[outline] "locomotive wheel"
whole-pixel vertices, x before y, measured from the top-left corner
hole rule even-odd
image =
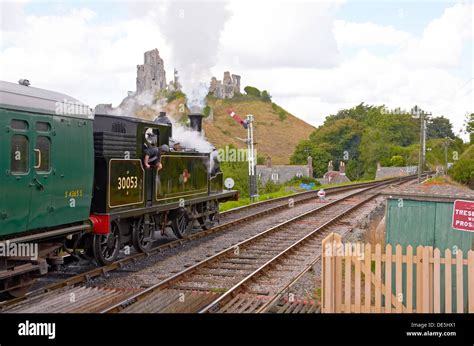
[[[153,229],[150,224],[150,222],[146,222],[148,217],[146,216],[136,221],[133,226],[132,236],[133,240],[133,244],[136,250],[140,252],[147,252],[151,249],[153,244],[152,235]]]
[[[115,261],[119,253],[120,247],[120,231],[118,226],[116,223],[112,223],[111,227],[111,231],[105,235],[97,234],[93,235],[93,255],[97,262],[101,265],[107,265]]]
[[[177,212],[176,216],[173,218],[171,227],[173,231],[173,232],[177,238],[184,238],[191,229],[192,229],[193,221],[192,219],[190,220],[185,209],[179,209]]]
[[[213,227],[217,221],[218,219],[218,204],[213,200],[205,202],[199,205],[198,208],[199,213],[203,213],[205,215],[198,217],[198,221],[202,229],[207,230]]]

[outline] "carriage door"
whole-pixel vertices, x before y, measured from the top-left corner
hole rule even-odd
[[[54,211],[52,204],[52,180],[54,176],[52,165],[52,129],[51,118],[45,117],[35,116],[31,131],[32,139],[33,161],[31,167],[32,173],[30,185],[31,189],[31,201],[28,228],[31,229],[46,227],[51,224],[51,216]]]
[[[5,205],[2,209],[4,227],[1,231],[1,234],[10,234],[27,230],[31,192],[30,184],[32,175],[32,167],[31,140],[30,132],[31,124],[29,121],[30,117],[24,114],[13,112],[8,112],[5,127],[6,136],[4,138],[7,149],[5,153],[6,166],[3,172],[4,193]],[[3,110],[2,113],[7,113]]]

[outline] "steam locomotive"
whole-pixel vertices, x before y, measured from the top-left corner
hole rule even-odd
[[[238,199],[238,191],[223,189],[223,174],[218,171],[210,172],[210,154],[184,148],[174,151],[170,146],[172,127],[170,123],[159,123],[132,117],[92,114],[89,107],[67,95],[42,89],[0,81],[0,245],[3,249],[19,247],[23,244],[37,244],[38,256],[33,259],[25,256],[0,254],[0,291],[16,296],[24,294],[38,276],[47,272],[49,265],[61,263],[64,251],[74,254],[80,253],[95,259],[101,266],[115,261],[122,247],[133,246],[137,251],[146,252],[152,248],[154,240],[169,227],[178,238],[184,237],[195,225],[208,230],[218,219],[220,202]],[[169,150],[161,150],[161,169],[144,166],[144,154],[150,143]],[[202,115],[196,114],[190,116],[197,131],[201,129]],[[156,139],[155,143],[147,142],[150,135]]]

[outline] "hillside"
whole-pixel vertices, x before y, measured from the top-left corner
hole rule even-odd
[[[272,164],[289,164],[289,158],[293,153],[297,144],[302,140],[308,138],[310,134],[314,131],[314,127],[284,110],[271,102],[265,102],[260,99],[248,97],[241,97],[230,99],[217,99],[212,97],[208,97],[207,104],[212,108],[212,117],[207,117],[203,124],[204,129],[207,139],[217,147],[224,147],[229,144],[232,144],[239,148],[245,148],[246,144],[236,138],[246,138],[246,131],[227,114],[226,110],[230,108],[243,119],[249,114],[254,114],[254,135],[256,143],[257,154],[260,157],[272,156]]]
[[[302,140],[308,139],[309,135],[315,130],[313,126],[294,116],[271,101],[265,101],[261,98],[248,95],[242,95],[229,99],[218,99],[209,95],[206,100],[211,115],[204,118],[203,125],[206,139],[219,149],[231,144],[239,148],[246,148],[246,144],[237,138],[246,138],[248,132],[227,114],[226,110],[231,109],[243,119],[249,114],[254,114],[254,136],[256,143],[257,155],[262,158],[271,155],[273,164],[289,164],[291,156],[295,150],[297,144]],[[142,107],[136,111],[135,115],[148,120],[154,119],[161,110],[166,112],[175,122],[187,123],[189,111],[185,105],[185,96],[181,93],[169,93],[164,92],[156,95],[152,105]]]

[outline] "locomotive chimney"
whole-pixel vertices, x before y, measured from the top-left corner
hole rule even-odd
[[[202,124],[203,114],[197,113],[191,113],[190,115],[189,113],[190,124],[193,130],[195,131],[202,132]]]

